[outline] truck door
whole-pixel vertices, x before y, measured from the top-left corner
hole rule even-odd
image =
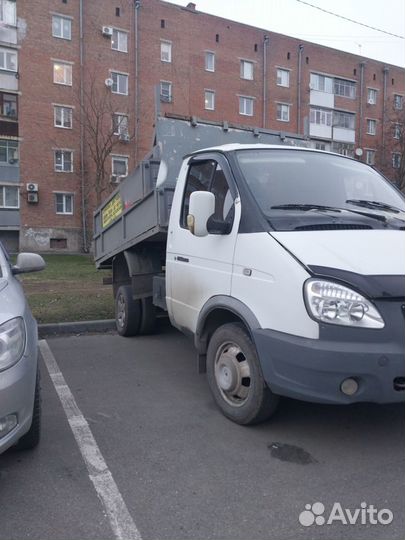
[[[173,323],[181,328],[195,331],[200,310],[208,299],[216,295],[230,295],[234,251],[240,217],[240,205],[235,184],[227,161],[224,156],[211,154],[192,159],[182,190],[178,184],[177,201],[174,201],[169,230],[166,266],[167,280],[167,300],[169,312]],[[226,234],[211,233],[203,237],[194,236],[187,228],[187,219],[190,196],[193,191],[211,191],[215,196],[215,218],[230,223],[230,232]]]

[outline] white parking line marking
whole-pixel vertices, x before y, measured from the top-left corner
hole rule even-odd
[[[128,510],[111,473],[108,468],[86,420],[80,410],[62,374],[46,340],[39,340],[39,347],[45,364],[65,412],[66,416],[87,468],[90,478],[107,514],[113,532],[117,540],[143,540]]]

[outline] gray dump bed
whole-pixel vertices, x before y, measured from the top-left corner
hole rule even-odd
[[[167,117],[158,117],[155,126],[155,140],[153,150],[118,187],[94,213],[94,241],[95,259],[97,267],[108,267],[115,255],[143,241],[165,241],[174,191],[183,157],[193,151],[229,143],[290,144],[305,145],[304,139],[298,136],[274,131],[232,126],[225,122],[221,124]]]

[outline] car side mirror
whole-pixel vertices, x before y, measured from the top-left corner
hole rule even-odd
[[[189,213],[187,217],[187,229],[194,235],[199,237],[208,236],[207,224],[208,220],[215,211],[215,197],[213,193],[204,191],[197,191],[190,194]]]
[[[17,257],[16,264],[11,268],[13,275],[19,274],[40,271],[44,269],[46,265],[44,259],[40,255],[33,253],[20,253]]]

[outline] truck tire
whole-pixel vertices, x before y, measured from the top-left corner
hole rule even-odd
[[[141,300],[142,310],[140,327],[139,334],[143,335],[152,333],[155,329],[156,321],[156,309],[154,305],[153,306],[153,301],[152,297],[148,297]]]
[[[16,445],[16,450],[30,450],[34,448],[38,445],[40,440],[41,426],[41,395],[40,376],[39,367],[37,371],[35,391],[32,421],[29,431],[24,435],[20,438]]]
[[[130,285],[123,285],[118,288],[115,300],[115,321],[118,334],[124,337],[130,337],[139,334],[141,321],[142,309],[141,300],[134,300],[132,296],[132,289]]]
[[[260,364],[254,344],[241,323],[228,323],[218,328],[210,339],[207,352],[207,372],[208,382],[215,401],[225,416],[236,423],[243,425],[257,424],[266,420],[273,414],[277,407],[279,399],[267,386],[262,375]]]

